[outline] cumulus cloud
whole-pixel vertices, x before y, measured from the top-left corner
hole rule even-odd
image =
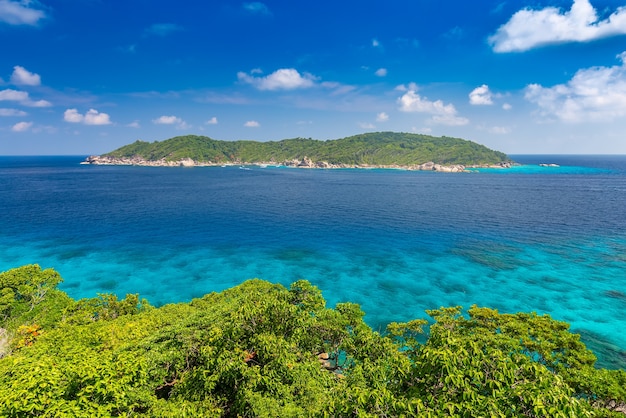
[[[493,103],[491,90],[490,92],[488,85],[484,84],[471,91],[469,97],[470,104],[475,105],[492,105]]]
[[[376,119],[377,122],[385,122],[389,120],[389,117],[387,113],[383,112],[377,114]]]
[[[376,69],[375,75],[379,76],[380,77],[385,77],[387,74],[387,69],[385,68],[381,68],[377,70]]]
[[[19,122],[12,126],[11,130],[14,132],[23,132],[29,130],[33,124],[32,122]]]
[[[89,109],[84,118],[84,123],[88,125],[106,125],[111,124],[110,117],[107,113],[101,113],[94,109]]]
[[[509,104],[509,103],[505,103],[502,105],[502,109],[505,110],[510,110],[512,109],[512,105]]]
[[[280,69],[264,77],[256,77],[241,71],[236,75],[240,81],[252,85],[260,90],[291,90],[303,88],[309,88],[315,85],[316,77],[308,73],[301,74],[296,70],[292,68]]]
[[[176,125],[176,129],[187,129],[192,127],[179,117],[172,115],[168,116],[164,115],[156,119],[151,120],[155,124],[172,125]]]
[[[21,0],[17,1],[9,0],[0,0],[0,22],[4,22],[11,25],[28,25],[35,26],[42,19],[46,17],[44,12],[33,7],[37,3],[27,0]]]
[[[42,83],[40,77],[38,74],[32,73],[27,70],[23,67],[19,66],[15,66],[10,80],[13,84],[18,85],[38,86]]]
[[[29,96],[27,92],[10,89],[6,89],[1,91],[0,92],[0,101],[13,101],[22,102],[28,100]]]
[[[25,116],[28,114],[27,113],[21,110],[8,108],[0,108],[0,116],[8,116],[6,117],[15,116],[19,116],[17,117]]]
[[[256,121],[252,120],[250,121],[245,122],[244,126],[253,128],[260,127],[260,123]]]
[[[548,7],[540,10],[524,9],[517,12],[489,38],[489,42],[495,52],[519,52],[550,44],[573,42],[585,42],[607,37],[626,33],[626,7],[620,7],[604,20],[599,20],[596,11],[588,0],[574,0],[571,10],[564,12],[560,8]]]
[[[243,3],[242,7],[248,12],[252,13],[253,14],[265,15],[267,16],[271,15],[271,11],[269,9],[264,3],[260,2],[251,2],[249,3]]]
[[[218,124],[218,121],[216,117],[213,117],[211,118],[205,122],[205,124],[212,125]]]
[[[183,122],[182,119],[173,115],[169,116],[161,116],[158,118],[153,120],[153,123],[158,124],[179,124]]]
[[[86,125],[106,125],[111,124],[110,117],[108,114],[99,112],[94,109],[89,109],[84,115],[78,112],[78,110],[74,108],[68,109],[64,112],[64,121],[71,123],[82,123]]]
[[[417,94],[417,86],[412,83],[404,94],[398,100],[399,110],[405,112],[411,112],[424,113],[432,115],[431,120],[433,123],[455,126],[466,125],[470,121],[466,118],[457,116],[457,111],[453,104],[444,104],[442,100],[431,101]],[[400,87],[399,85],[396,89],[397,91]]]
[[[79,123],[83,121],[84,117],[83,115],[78,113],[77,109],[67,109],[64,113],[64,121],[72,123]]]
[[[33,100],[29,100],[25,103],[23,103],[24,105],[32,107],[48,107],[53,105],[48,101],[44,100],[31,101]]]
[[[157,24],[153,24],[144,30],[144,36],[157,36],[164,37],[174,32],[181,31],[183,30],[183,27],[176,24],[170,23],[159,23]],[[134,51],[134,45],[133,47],[133,53]]]
[[[626,116],[626,51],[618,56],[622,64],[610,67],[594,67],[579,70],[566,84],[560,84],[550,87],[544,87],[538,84],[527,85],[525,92],[525,98],[539,107],[542,116],[572,123],[589,121],[594,122],[607,122]]]
[[[24,106],[33,107],[47,107],[51,106],[51,103],[45,100],[32,100],[27,92],[10,89],[0,90],[0,101],[14,101]]]

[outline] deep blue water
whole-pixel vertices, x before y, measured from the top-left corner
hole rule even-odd
[[[173,168],[85,166],[80,157],[0,157],[0,271],[34,262],[58,270],[66,281],[60,287],[75,298],[92,297],[99,293],[139,293],[155,305],[183,301],[232,286],[254,277],[287,284],[305,278],[321,288],[330,305],[343,301],[359,302],[366,313],[366,321],[378,330],[389,322],[425,317],[424,310],[443,306],[476,304],[496,308],[503,312],[537,311],[568,322],[600,356],[604,366],[626,365],[626,156],[512,156],[524,165],[510,169],[486,169],[460,174],[382,170],[314,170],[252,167],[244,171],[237,167]],[[538,163],[557,163],[561,167],[538,167]]]

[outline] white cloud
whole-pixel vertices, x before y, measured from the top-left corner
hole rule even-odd
[[[79,123],[83,121],[84,117],[83,115],[78,113],[77,109],[67,109],[64,113],[64,121],[72,123]]]
[[[264,15],[268,16],[271,15],[271,11],[269,9],[264,3],[258,2],[252,2],[248,3],[243,3],[242,7],[247,11],[254,14]]]
[[[380,42],[376,39],[372,39],[372,47],[376,48],[381,46]]]
[[[416,91],[416,86],[412,83],[409,90],[398,99],[399,107],[399,111],[408,112],[426,113],[432,115],[431,121],[438,124],[442,124],[454,126],[466,125],[470,121],[466,118],[457,116],[457,111],[453,104],[444,104],[442,100],[431,101],[426,98],[419,95]]]
[[[389,117],[387,113],[383,112],[377,114],[376,119],[377,122],[385,122],[389,120]]]
[[[0,0],[0,22],[4,22],[13,25],[29,25],[34,26],[42,19],[46,17],[45,13],[41,10],[31,8],[31,1],[27,0],[11,1],[13,0]]]
[[[84,118],[84,123],[88,125],[106,125],[111,124],[110,117],[107,113],[101,113],[94,109],[89,109]]]
[[[475,105],[492,105],[493,103],[491,90],[490,92],[488,85],[484,84],[471,91],[469,97],[470,104]]]
[[[94,109],[89,109],[86,114],[80,114],[77,109],[73,108],[71,109],[67,109],[64,113],[64,121],[72,123],[83,123],[87,125],[106,125],[111,124],[110,117],[107,113],[101,113]]]
[[[206,121],[205,124],[212,125],[218,124],[218,121],[216,117],[212,117],[212,118]]]
[[[192,127],[179,117],[172,115],[168,116],[164,115],[156,119],[151,120],[155,124],[172,125],[176,125],[176,129],[188,129]]]
[[[41,83],[40,75],[30,72],[23,67],[19,66],[15,66],[11,78],[11,82],[16,85],[20,85],[39,86]]]
[[[617,57],[622,61],[621,65],[610,67],[594,67],[579,70],[566,84],[559,84],[552,87],[544,87],[538,84],[527,85],[525,92],[525,98],[529,101],[538,105],[542,116],[572,123],[589,121],[594,122],[605,122],[626,117],[626,51]]]
[[[240,72],[236,75],[240,81],[250,84],[260,90],[289,90],[312,87],[315,83],[316,77],[308,73],[301,74],[296,70],[292,68],[280,69],[264,77],[255,77],[244,72]]]
[[[371,130],[376,129],[376,126],[371,123],[363,122],[361,123],[359,123],[359,127],[363,129],[366,129]]]
[[[539,10],[523,9],[515,13],[508,22],[500,27],[495,34],[488,38],[495,52],[519,52],[550,44],[570,42],[585,42],[607,37],[626,33],[626,7],[618,7],[615,12],[603,20],[599,20],[596,11],[588,0],[575,0],[570,10],[566,12],[554,7],[549,7]]]
[[[139,128],[141,127],[139,121],[136,120],[126,125],[128,127],[135,128]]]
[[[502,105],[502,109],[506,110],[510,110],[512,109],[512,105],[509,104],[509,103],[505,103]]]
[[[418,90],[418,87],[416,83],[412,82],[407,86],[403,84],[399,85],[394,88],[395,91],[399,91],[404,92],[411,90],[416,91]]]
[[[260,127],[260,123],[256,121],[252,120],[253,121],[249,121],[245,122],[244,126],[253,128]]]
[[[26,131],[31,128],[31,126],[34,124],[31,122],[19,122],[12,126],[11,130],[14,132],[22,132]]]
[[[41,100],[33,101],[30,100],[22,104],[32,107],[49,107],[53,105],[49,102],[45,100]]]
[[[28,115],[27,114],[27,113],[21,110],[8,108],[0,108],[0,116],[19,116],[19,117]]]
[[[387,74],[388,73],[386,68],[381,68],[377,70],[376,69],[375,75],[381,77],[385,77]]]
[[[47,107],[51,106],[51,103],[45,100],[33,101],[29,96],[27,92],[10,89],[0,90],[0,101],[15,101],[24,106],[33,107]]]
[[[161,116],[158,118],[153,120],[153,123],[158,124],[179,124],[183,122],[181,118],[172,115],[170,116]]]

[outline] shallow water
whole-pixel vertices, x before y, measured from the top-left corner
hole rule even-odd
[[[380,330],[389,322],[425,317],[424,310],[441,306],[477,304],[496,308],[503,312],[536,311],[570,323],[602,357],[603,365],[616,366],[626,345],[624,312],[626,305],[626,156],[514,156],[526,165],[507,170],[484,169],[474,173],[434,173],[393,170],[313,170],[250,167],[250,171],[233,167],[175,168],[80,166],[81,157],[0,157],[0,271],[32,262],[57,269],[66,281],[60,287],[77,299],[105,292],[139,293],[156,305],[186,300],[233,286],[253,276],[287,285],[303,277],[321,288],[330,305],[343,301],[359,302],[366,313],[366,322]],[[537,163],[558,163],[561,167],[539,167]]]

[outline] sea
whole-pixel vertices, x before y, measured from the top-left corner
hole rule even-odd
[[[584,155],[511,155],[520,164],[508,169],[475,169],[467,173],[443,173],[384,169],[308,169],[250,166],[206,167],[152,167],[80,165],[86,156],[0,156],[0,271],[32,263],[59,271],[64,280],[60,287],[76,300],[111,292],[121,297],[135,292],[155,306],[189,300],[257,278],[285,285],[304,278],[321,289],[329,307],[347,301],[361,304],[368,325],[383,332],[387,323],[428,317],[425,310],[448,306],[486,306],[504,313],[535,312],[566,322],[599,357],[599,367],[626,368],[626,156]]]

